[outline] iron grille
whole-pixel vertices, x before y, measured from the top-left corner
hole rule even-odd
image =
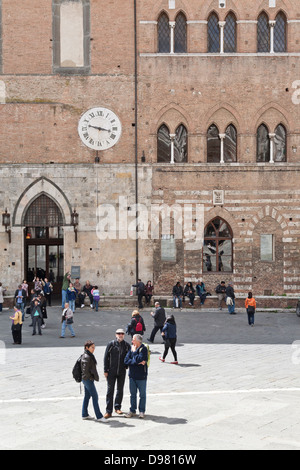
[[[164,13],[162,14],[161,14],[158,20],[158,52],[161,53],[170,53],[170,31],[169,20],[168,16]]]
[[[211,14],[208,20],[208,52],[211,53],[216,53],[220,52],[220,30],[218,22],[219,22],[217,15],[213,13],[214,14]]]
[[[230,13],[231,14],[228,14],[226,18],[226,22],[224,28],[224,51],[225,53],[229,53],[236,52],[236,19],[234,14]]]
[[[186,19],[183,13],[179,13],[176,18],[175,26],[174,31],[174,52],[177,53],[183,53],[187,52],[187,28]]]
[[[276,17],[276,22],[274,28],[274,52],[286,52],[286,18],[284,14],[280,12]]]
[[[264,13],[263,13],[259,16],[258,20],[257,29],[257,51],[260,52],[270,52],[270,35],[269,20],[268,16]]]
[[[28,227],[57,227],[63,225],[63,218],[61,213],[58,207],[54,201],[44,194],[35,199],[29,207],[26,213],[24,221],[24,225]]]

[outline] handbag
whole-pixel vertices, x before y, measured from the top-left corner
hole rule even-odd
[[[73,319],[74,318],[68,318],[66,322],[68,324],[72,324],[74,322]]]
[[[232,306],[233,305],[233,301],[231,297],[227,297],[226,301],[226,305],[228,306]]]

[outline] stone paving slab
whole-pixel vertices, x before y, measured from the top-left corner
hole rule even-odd
[[[95,340],[100,380],[97,386],[101,411],[105,411],[106,382],[102,374],[102,361],[106,344],[113,336],[115,328],[126,325],[132,312],[124,310],[111,310],[94,312],[89,309],[75,312],[75,324],[76,338],[59,339],[61,312],[59,308],[48,309],[47,325],[42,336],[32,337],[27,318],[23,327],[23,345],[12,346],[8,313],[0,314],[0,338],[2,345],[0,360],[0,449],[73,449],[113,451],[131,451],[136,450],[157,451],[161,450],[170,451],[181,450],[187,453],[204,449],[259,449],[263,450],[280,449],[298,450],[300,446],[300,319],[290,312],[282,313],[263,312],[257,315],[255,328],[248,327],[244,312],[231,317],[226,312],[175,312],[178,329],[178,366],[160,362],[158,358],[164,348],[157,335],[152,351],[149,373],[146,418],[142,420],[115,416],[106,424],[80,420],[83,395],[71,375],[73,364],[81,353],[83,342],[91,337]],[[126,379],[123,407],[126,412],[129,407],[128,379]],[[154,322],[146,310],[144,316],[149,335]],[[172,360],[171,351],[167,359]]]

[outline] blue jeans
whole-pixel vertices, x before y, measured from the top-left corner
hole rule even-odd
[[[133,413],[135,413],[137,409],[137,391],[139,390],[140,399],[139,400],[139,404],[138,408],[140,413],[144,413],[146,409],[146,393],[147,379],[142,380],[138,380],[130,378],[129,384],[130,392],[130,404],[131,402],[130,411]]]
[[[175,309],[176,307],[176,298],[178,298],[178,305],[181,309],[182,307],[182,298],[180,297],[173,296],[173,304]]]
[[[65,303],[67,302],[66,296],[67,298],[67,290],[62,290],[62,309],[66,308],[65,307]]]
[[[83,380],[84,389],[85,393],[83,402],[82,411],[82,417],[84,418],[88,416],[88,407],[90,398],[92,398],[94,410],[95,411],[96,419],[101,419],[103,416],[100,410],[100,408],[98,402],[98,394],[93,380]]]
[[[70,300],[68,301],[69,303],[69,308],[73,311],[71,312],[75,312],[75,300]]]
[[[235,312],[235,299],[232,299],[233,303],[233,305],[228,305],[228,310],[229,314],[231,314]]]
[[[70,331],[72,336],[75,336],[75,334],[72,324],[67,324],[66,320],[65,319],[62,323],[61,337],[65,337],[65,333],[66,327],[68,327]]]

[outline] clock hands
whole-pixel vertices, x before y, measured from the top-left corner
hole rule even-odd
[[[107,129],[95,126],[89,124],[89,128],[90,127],[94,128],[100,131],[103,131],[112,132],[108,129]]]

